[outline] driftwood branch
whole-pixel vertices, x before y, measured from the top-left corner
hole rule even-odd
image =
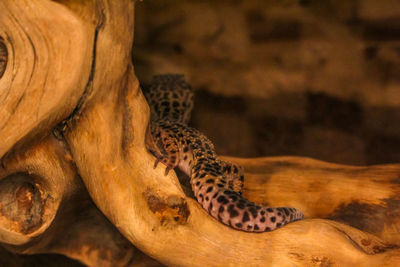
[[[177,266],[349,266],[394,266],[400,263],[399,234],[399,165],[356,167],[330,164],[305,158],[286,158],[230,159],[245,167],[245,196],[254,201],[279,206],[292,206],[300,208],[310,219],[293,223],[273,232],[257,234],[233,230],[210,217],[193,198],[186,195],[174,172],[165,177],[162,164],[153,170],[154,157],[145,148],[145,136],[149,118],[149,109],[140,89],[131,60],[131,49],[134,13],[134,2],[128,0],[114,1],[99,0],[87,1],[6,1],[1,2],[0,30],[0,72],[4,72],[0,79],[0,155],[2,162],[0,173],[0,241],[10,250],[21,253],[57,252],[80,260],[90,266],[134,266],[142,263],[135,261],[137,248],[166,265]],[[52,135],[52,130],[56,127],[57,138]],[[91,198],[101,212],[92,205]]]
[[[25,151],[10,155],[4,161],[5,168],[0,169],[0,229],[0,240],[6,248],[14,252],[27,254],[46,253],[59,253],[81,261],[90,266],[132,266],[142,254],[128,242],[104,217],[93,204],[79,178],[71,157],[63,143],[57,140],[51,135]],[[153,261],[148,259],[142,259],[148,262]]]

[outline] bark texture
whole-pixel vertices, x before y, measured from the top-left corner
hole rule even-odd
[[[231,159],[245,167],[245,196],[260,203],[299,207],[310,219],[293,223],[273,232],[257,234],[233,230],[210,217],[190,195],[185,194],[185,180],[182,186],[174,172],[164,175],[164,167],[160,164],[154,169],[154,158],[145,148],[145,138],[149,117],[149,108],[142,94],[131,60],[134,20],[134,2],[129,0],[51,1],[5,1],[0,2],[0,10],[4,11],[0,17],[0,155],[2,164],[0,170],[0,242],[9,250],[24,254],[47,253],[60,253],[79,260],[89,266],[138,266],[161,265],[149,256],[166,265],[176,266],[393,266],[400,264],[399,215],[399,182],[400,165],[357,167],[330,164],[305,158],[279,158]]]

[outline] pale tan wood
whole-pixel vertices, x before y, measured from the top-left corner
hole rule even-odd
[[[30,140],[38,133],[48,131],[57,123],[72,112],[85,89],[90,71],[94,31],[90,25],[79,19],[78,16],[64,6],[52,1],[42,0],[37,1],[21,0],[5,0],[0,2],[0,34],[3,38],[8,54],[8,62],[4,73],[0,80],[0,141],[0,157],[18,142]]]
[[[101,27],[102,13],[102,1],[23,1],[6,1],[0,1],[0,160],[0,243],[13,252],[28,254],[43,253],[60,253],[79,260],[89,266],[159,266],[159,263],[144,255],[127,241],[93,204],[84,188],[66,144],[53,136],[51,129],[75,109],[83,104],[83,99],[90,96],[92,84],[90,73],[94,62],[93,53],[96,30]]]
[[[14,252],[27,254],[46,253],[59,253],[78,260],[89,266],[144,266],[159,266],[159,263],[144,255],[119,233],[116,229],[93,204],[79,177],[71,157],[64,143],[50,135],[41,141],[34,144],[26,150],[10,154],[3,161],[4,167],[0,168],[0,242],[8,249]]]
[[[0,199],[13,207],[0,215],[0,239],[10,249],[22,253],[57,252],[76,258],[92,266],[132,266],[143,264],[133,260],[132,255],[137,250],[118,234],[117,229],[135,246],[164,264],[171,266],[393,266],[400,265],[400,249],[394,244],[399,242],[389,234],[398,234],[397,227],[398,216],[394,216],[393,228],[374,231],[383,239],[332,220],[310,219],[290,224],[273,232],[257,234],[238,231],[223,225],[208,215],[195,200],[185,195],[174,172],[165,177],[162,164],[153,170],[154,157],[146,150],[145,139],[149,116],[149,108],[140,90],[131,60],[134,2],[128,0],[56,1],[2,1],[0,7],[7,11],[0,21],[5,28],[0,35],[26,30],[25,36],[39,32],[50,39],[38,39],[38,58],[28,53],[23,56],[29,67],[44,55],[49,62],[56,58],[55,65],[44,63],[29,86],[21,81],[18,87],[12,84],[13,78],[25,81],[23,67],[10,60],[0,81],[0,94],[5,96],[8,87],[15,96],[0,102],[6,112],[1,142],[2,167],[0,181],[7,190],[0,191]],[[396,200],[398,165],[359,168],[334,165],[303,158],[262,158],[258,159],[232,159],[244,165],[246,172],[245,195],[256,201],[278,205],[289,205],[301,208],[309,217],[330,217],[343,210],[340,206],[355,202],[370,205],[380,205],[384,199]],[[46,101],[39,106],[47,112],[31,112],[28,105],[39,105],[41,96],[47,93],[46,70],[54,71],[52,88],[57,88],[55,105]],[[68,30],[62,37],[45,30],[68,27],[72,21],[75,32],[81,42],[63,46]],[[45,211],[38,214],[42,220],[33,220],[33,227],[23,227],[25,210],[32,211],[32,206]],[[58,134],[60,141],[48,133],[60,120],[66,118],[77,105],[78,108],[64,124],[64,131]],[[27,45],[27,39],[4,39],[12,58],[21,56],[8,47]],[[95,204],[111,223],[107,223],[93,208],[78,178],[78,173]],[[78,212],[80,204],[88,210],[89,219]],[[13,16],[18,17],[22,26],[12,25]],[[28,27],[28,19],[38,18],[38,23]],[[38,15],[43,10],[51,10],[54,15]],[[108,250],[111,256],[103,260],[100,254]],[[24,179],[18,178],[15,173],[27,173]],[[61,50],[56,56],[46,51]],[[376,220],[385,222],[386,218],[377,216]],[[90,228],[94,222],[100,223],[98,227]],[[21,105],[15,105],[23,94]],[[13,113],[6,107],[14,105]],[[72,61],[75,67],[67,68]],[[37,25],[42,31],[35,31]],[[28,180],[33,186],[26,186]],[[13,223],[6,222],[12,217]],[[20,126],[22,133],[16,130]]]

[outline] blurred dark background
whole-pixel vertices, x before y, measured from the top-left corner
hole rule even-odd
[[[361,165],[400,162],[400,0],[264,0],[208,0],[198,1],[145,0],[136,4],[135,42],[133,59],[136,73],[140,81],[149,82],[152,75],[164,73],[184,73],[195,90],[196,94],[192,125],[206,134],[215,143],[218,154],[246,157],[288,155],[306,156],[332,162],[356,165]],[[76,262],[57,255],[16,256],[0,249],[0,266],[82,266]]]
[[[323,1],[301,0],[247,1],[243,0],[201,1],[148,1],[137,3],[134,55],[133,59],[137,75],[141,81],[148,82],[153,74],[173,72],[184,73],[194,88],[196,93],[192,125],[206,134],[216,144],[217,153],[243,157],[290,155],[306,156],[332,162],[359,165],[400,162],[400,1],[350,0]]]

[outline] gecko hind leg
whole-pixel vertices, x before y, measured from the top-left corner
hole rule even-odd
[[[234,163],[225,161],[220,161],[219,163],[222,169],[222,172],[225,174],[228,185],[231,185],[234,191],[238,192],[240,194],[242,193],[244,180],[244,171],[243,167]]]

